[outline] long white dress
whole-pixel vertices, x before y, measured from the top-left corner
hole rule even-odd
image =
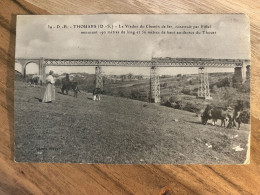
[[[49,75],[46,79],[47,85],[46,90],[44,94],[44,96],[42,102],[50,102],[55,100],[55,88],[54,83],[55,83],[54,79],[52,75]]]

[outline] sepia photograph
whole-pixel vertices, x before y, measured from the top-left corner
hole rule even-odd
[[[14,120],[15,125],[14,138],[14,158],[16,162],[90,163],[119,164],[248,164],[250,156],[250,51],[249,20],[245,14],[182,14],[170,15],[103,14],[99,15],[17,15],[15,61]]]

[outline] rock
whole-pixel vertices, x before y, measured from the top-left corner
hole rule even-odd
[[[239,146],[241,145],[231,148],[236,151],[243,151],[244,149]]]
[[[212,145],[207,143],[205,144],[208,148],[212,148]]]

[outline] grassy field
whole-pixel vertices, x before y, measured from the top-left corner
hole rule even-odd
[[[175,163],[179,164],[183,163],[204,164],[232,164],[243,163],[246,158],[247,145],[250,129],[248,124],[242,124],[240,130],[232,129],[228,129],[218,126],[202,125],[195,113],[170,108],[156,104],[151,104],[141,101],[124,98],[105,95],[101,95],[101,101],[93,101],[90,93],[83,92],[78,94],[78,98],[74,98],[71,91],[68,96],[58,93],[59,89],[56,90],[56,101],[53,103],[41,103],[40,100],[43,96],[45,90],[45,86],[31,87],[22,81],[15,81],[15,160],[21,162],[25,161],[38,162],[106,163],[138,163]],[[244,149],[241,151],[235,151],[235,147]]]

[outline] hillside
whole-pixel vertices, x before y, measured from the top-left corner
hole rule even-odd
[[[93,101],[90,93],[79,93],[78,98],[74,98],[72,92],[68,95],[61,95],[56,89],[56,101],[53,103],[42,103],[39,101],[43,96],[45,90],[45,86],[33,87],[29,87],[26,83],[19,81],[15,81],[15,151],[16,161],[28,161],[69,162],[108,163],[193,163],[199,164],[203,163],[212,164],[216,163],[225,164],[242,163],[245,161],[249,131],[249,125],[242,124],[241,130],[227,129],[217,126],[208,125],[206,126],[202,125],[194,113],[139,101],[125,98],[102,95],[101,101],[97,102]],[[236,151],[232,149],[238,146],[244,149],[241,151]]]
[[[244,104],[245,116],[245,122],[249,124],[250,106],[250,84],[248,82],[236,88],[232,87],[232,73],[210,73],[209,78],[210,92],[213,99],[209,101],[205,101],[204,99],[196,98],[198,93],[199,84],[198,75],[178,75],[174,76],[164,75],[160,77],[160,89],[161,105],[169,106],[183,110],[190,111],[195,113],[206,107],[206,104],[210,104],[224,107],[225,108],[229,106],[234,107],[238,104],[238,100]],[[133,79],[122,79],[124,75],[104,75],[103,79],[104,83],[103,93],[107,95],[115,96],[140,100],[145,102],[149,102],[150,78],[132,75]],[[77,82],[80,89],[87,92],[92,92],[95,87],[95,76],[90,74],[71,74],[73,77],[73,81]],[[57,80],[56,85],[61,87],[61,81]]]

